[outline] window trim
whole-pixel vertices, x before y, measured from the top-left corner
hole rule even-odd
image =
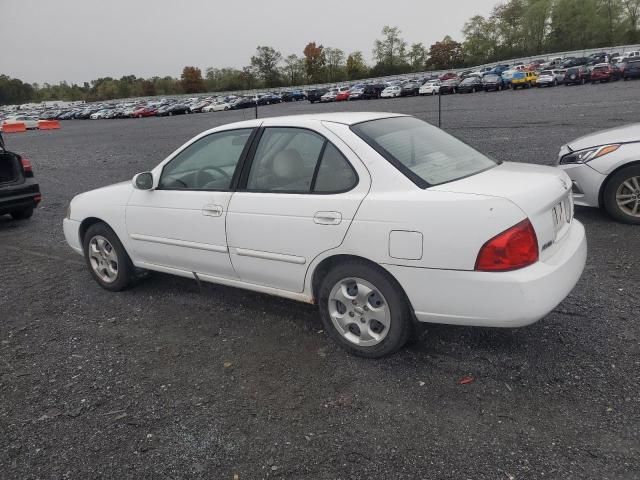
[[[242,169],[236,191],[240,192],[249,193],[293,194],[302,195],[335,195],[349,192],[355,189],[360,183],[360,178],[357,171],[342,150],[321,133],[310,128],[298,126],[275,126],[259,127],[248,155]],[[274,128],[306,130],[313,133],[321,137],[324,141],[317,159],[309,191],[291,190],[248,189],[247,186],[249,175],[255,159],[255,155],[265,130]],[[349,188],[337,191],[319,192],[313,191],[323,156],[328,144],[333,145],[343,158],[355,176],[355,181]]]
[[[244,163],[257,135],[258,127],[249,127],[247,128],[235,128],[227,130],[220,130],[201,137],[190,143],[178,152],[167,162],[163,165],[158,180],[158,185],[154,190],[165,191],[196,192],[236,192],[241,170],[243,169]],[[192,146],[204,139],[214,135],[239,131],[250,130],[250,134],[244,146],[233,173],[229,187],[225,189],[201,189],[179,188],[171,188],[161,187],[162,177],[167,166],[171,164],[178,156]]]

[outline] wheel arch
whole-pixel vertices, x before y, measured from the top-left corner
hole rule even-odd
[[[605,179],[602,183],[598,195],[598,204],[599,208],[604,208],[604,193],[609,182],[614,175],[618,172],[626,168],[634,166],[640,166],[640,160],[636,160],[629,162],[619,166],[608,174]]]
[[[78,232],[79,234],[80,245],[84,245],[84,238],[88,229],[93,225],[99,223],[103,223],[110,227],[107,222],[99,218],[95,217],[88,217],[81,221]]]
[[[385,274],[395,285],[401,293],[404,298],[412,318],[417,322],[414,309],[404,289],[394,275],[381,265],[369,259],[357,255],[347,254],[336,254],[327,257],[320,261],[313,271],[311,278],[311,293],[313,297],[313,303],[318,303],[318,294],[322,281],[329,272],[334,266],[348,262],[358,262],[363,263]]]

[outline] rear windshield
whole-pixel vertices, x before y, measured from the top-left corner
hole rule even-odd
[[[449,182],[476,174],[495,166],[497,163],[454,137],[427,123],[413,117],[394,117],[355,124],[351,128],[355,133],[421,188]]]

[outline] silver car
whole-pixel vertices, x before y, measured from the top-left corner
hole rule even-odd
[[[557,163],[572,179],[575,204],[592,207],[602,207],[615,219],[621,222],[640,225],[640,123],[637,123],[598,132],[576,139],[561,147]]]

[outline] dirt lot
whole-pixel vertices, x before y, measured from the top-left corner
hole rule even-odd
[[[640,293],[640,229],[614,223],[598,210],[577,209],[576,217],[586,225],[589,244],[588,265],[576,289],[551,315],[531,327],[513,330],[431,326],[416,343],[388,359],[372,362],[351,357],[330,342],[321,328],[315,307],[225,287],[205,284],[201,292],[193,281],[156,274],[137,287],[121,294],[106,293],[91,280],[82,260],[67,247],[60,228],[65,206],[74,194],[128,178],[153,166],[194,133],[253,114],[248,110],[165,118],[65,122],[61,131],[7,135],[8,147],[31,158],[45,201],[30,221],[18,222],[0,217],[0,477],[13,479],[168,478],[247,479],[640,479]],[[443,97],[443,128],[500,160],[552,163],[561,144],[579,135],[640,119],[640,81],[611,84]],[[312,106],[305,102],[261,108],[260,116],[335,110],[379,110],[411,113],[434,122],[437,100],[431,97]],[[458,381],[469,374],[474,382],[462,386]]]

